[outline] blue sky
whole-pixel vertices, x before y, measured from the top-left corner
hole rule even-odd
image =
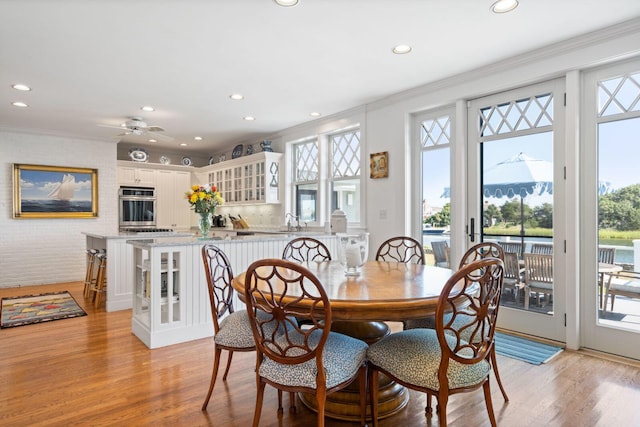
[[[47,199],[48,194],[61,182],[65,173],[61,172],[36,171],[30,170],[21,170],[20,175],[21,180],[20,185],[22,199],[26,200],[43,199]],[[71,173],[75,178],[75,189],[74,200],[91,200],[91,174],[83,173]]]

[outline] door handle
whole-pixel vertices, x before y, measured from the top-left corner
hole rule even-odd
[[[470,230],[469,237],[471,242],[474,242],[475,240],[475,218],[471,218],[470,221]]]

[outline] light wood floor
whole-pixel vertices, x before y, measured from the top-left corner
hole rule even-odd
[[[131,332],[129,311],[109,313],[94,310],[83,301],[81,283],[22,288],[0,289],[0,296],[14,296],[68,289],[87,312],[89,316],[0,330],[0,426],[96,426],[107,425],[130,426],[230,426],[246,427],[251,425],[255,396],[254,353],[236,353],[227,383],[221,382],[221,373],[207,412],[199,410],[208,387],[213,357],[211,338],[149,351]],[[548,364],[537,366],[499,356],[498,361],[503,380],[511,399],[507,405],[503,401],[496,383],[492,383],[494,407],[499,426],[640,426],[640,368],[601,359],[579,352],[564,351]],[[448,413],[450,426],[489,426],[482,391],[457,395],[449,401]],[[286,412],[280,421],[276,415],[277,397],[275,391],[267,387],[261,426],[309,426],[315,424],[315,415],[299,403],[299,413],[291,415]],[[412,392],[409,406],[396,415],[380,422],[381,427],[437,425],[437,416],[427,421],[424,415],[425,397]],[[353,426],[357,424],[328,420],[328,426]]]

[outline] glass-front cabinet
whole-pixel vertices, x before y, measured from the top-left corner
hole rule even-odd
[[[221,193],[227,205],[266,203],[280,203],[280,193],[281,171],[280,164],[282,157],[282,153],[263,152],[226,161],[206,167],[209,185],[215,185]]]
[[[205,304],[190,304],[190,301],[195,301],[194,295],[200,290],[189,289],[187,253],[186,246],[171,246],[160,242],[161,239],[149,240],[129,241],[134,247],[134,281],[132,329],[133,333],[150,348],[155,348],[178,343],[192,338],[193,333],[202,335],[202,337],[211,335],[211,324],[206,315]],[[206,319],[195,324],[193,319]]]

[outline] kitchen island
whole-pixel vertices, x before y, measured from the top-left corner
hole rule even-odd
[[[161,232],[147,233],[119,232],[111,234],[103,234],[91,232],[82,232],[86,237],[86,249],[106,250],[107,256],[106,282],[107,286],[105,310],[109,312],[132,308],[133,286],[133,248],[127,244],[128,240],[166,237],[185,238],[193,236],[192,232]]]
[[[201,256],[202,247],[206,244],[214,244],[226,253],[230,261],[234,273],[238,274],[244,271],[253,261],[264,258],[280,258],[287,242],[301,235],[295,233],[259,234],[244,236],[215,237],[206,239],[190,237],[163,237],[126,240],[132,250],[131,259],[132,270],[130,271],[132,296],[132,332],[151,349],[212,336],[213,329],[206,277]],[[337,237],[322,233],[303,233],[324,243],[333,254],[337,252]],[[237,308],[241,304],[236,295],[234,303]]]

